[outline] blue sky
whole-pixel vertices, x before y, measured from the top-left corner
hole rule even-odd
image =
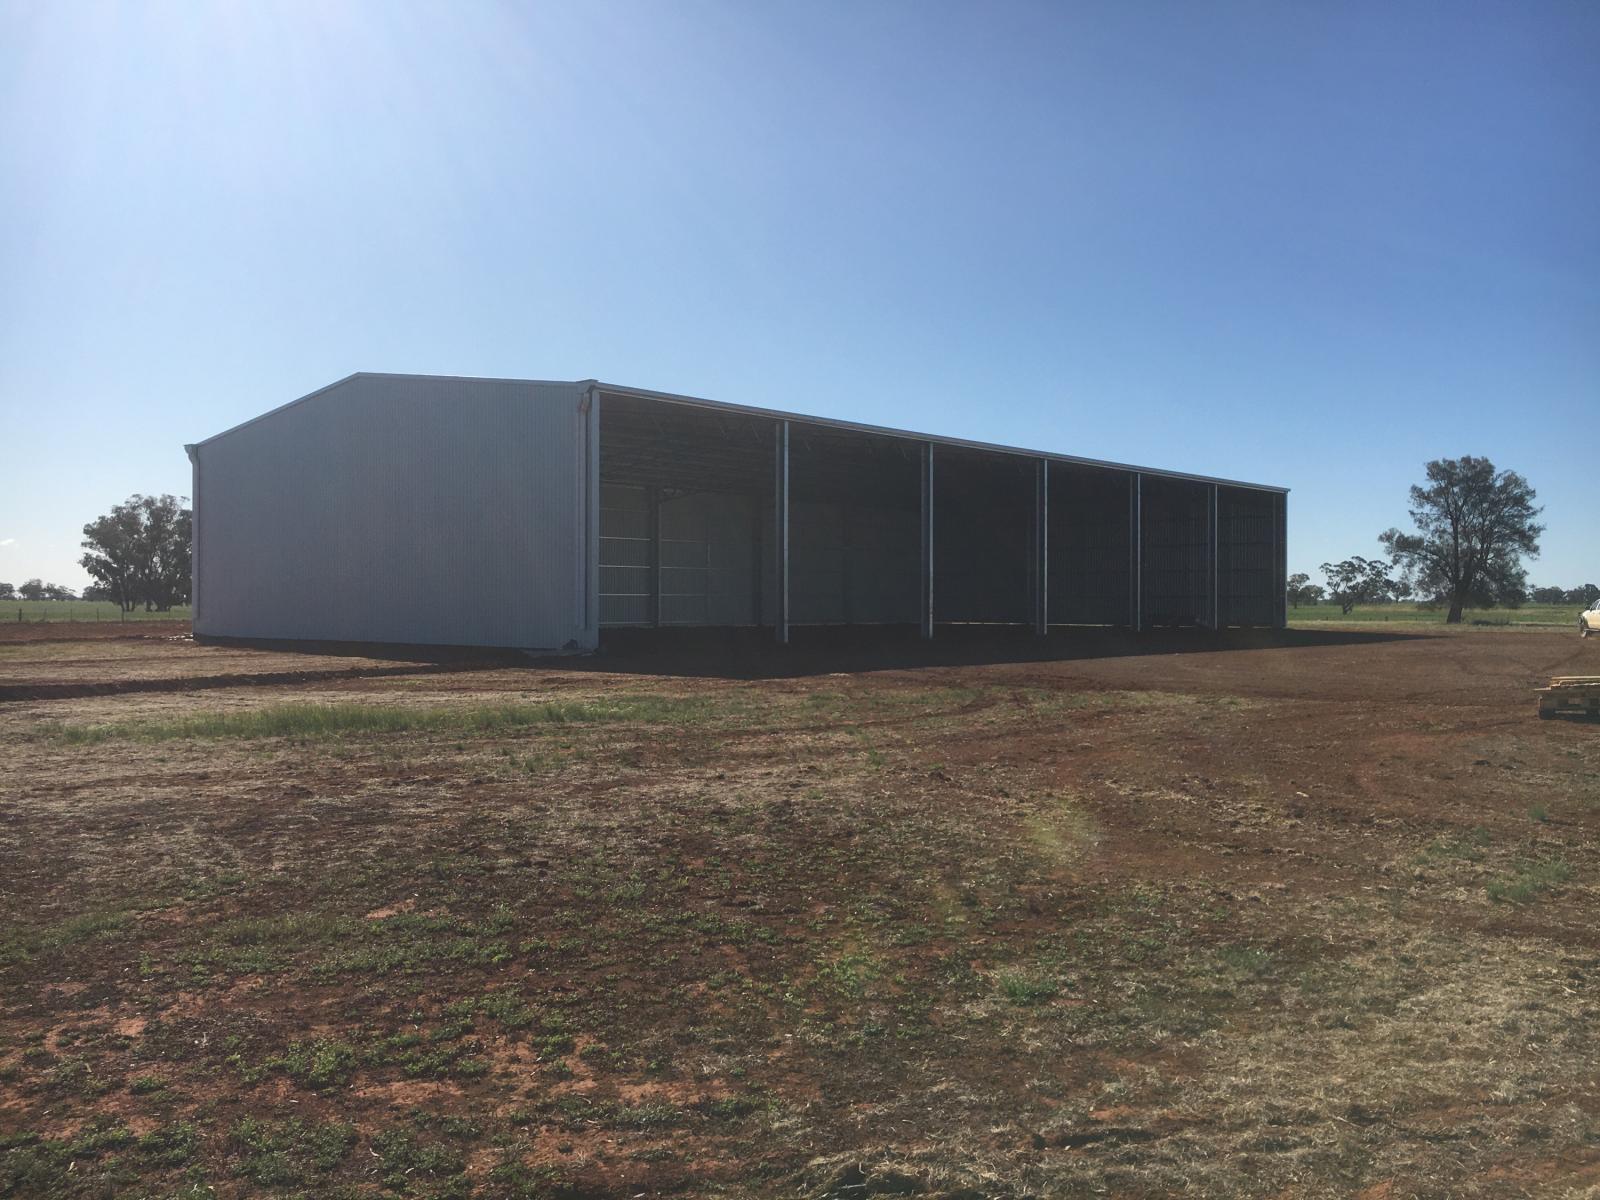
[[[134,491],[187,491],[186,443],[357,370],[608,380],[723,399],[1291,486],[1291,570],[1377,548],[1427,458],[1480,453],[1531,478],[1549,526],[1534,582],[1600,582],[1600,5],[1591,2],[1465,3],[722,3],[73,3],[0,1],[0,473],[0,580],[87,581],[76,565],[80,525]]]

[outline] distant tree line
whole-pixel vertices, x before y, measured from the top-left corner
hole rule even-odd
[[[1573,590],[1528,587],[1522,558],[1537,557],[1542,526],[1533,488],[1517,472],[1497,470],[1489,458],[1467,457],[1431,461],[1425,465],[1426,483],[1410,488],[1412,533],[1390,528],[1377,538],[1390,554],[1388,560],[1357,556],[1320,565],[1325,585],[1314,585],[1305,573],[1289,576],[1286,597],[1293,606],[1331,601],[1347,614],[1356,606],[1412,598],[1426,605],[1448,607],[1447,623],[1459,623],[1466,607],[1519,606],[1525,602],[1591,604],[1600,592],[1592,583]]]
[[[1321,568],[1328,586],[1310,584],[1308,575],[1301,573],[1289,577],[1287,598],[1293,607],[1313,606],[1328,602],[1338,604],[1346,615],[1358,604],[1376,604],[1416,598],[1424,607],[1444,607],[1450,602],[1447,595],[1425,593],[1414,595],[1407,580],[1391,576],[1392,566],[1385,562],[1356,556],[1338,563],[1324,563]],[[1600,587],[1592,583],[1569,589],[1559,587],[1507,588],[1473,602],[1476,607],[1520,608],[1523,604],[1589,606],[1600,599]]]
[[[1589,583],[1573,589],[1563,589],[1559,587],[1535,587],[1530,590],[1529,599],[1532,603],[1544,605],[1554,605],[1563,604],[1587,607],[1600,600],[1600,586]]]
[[[77,592],[68,586],[45,582],[38,578],[32,578],[17,586],[7,582],[0,582],[0,600],[71,600],[79,598]]]

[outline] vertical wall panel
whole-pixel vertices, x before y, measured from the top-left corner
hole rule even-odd
[[[937,622],[1031,624],[1034,483],[1031,462],[1021,458],[1008,459],[939,449],[934,484],[934,615]]]
[[[1129,476],[1124,472],[1085,469],[1053,463],[1049,496],[1050,620],[1052,624],[1087,624],[1126,625],[1130,608]]]
[[[1287,494],[1277,494],[1273,499],[1277,515],[1275,530],[1275,571],[1274,593],[1276,613],[1275,625],[1281,629],[1287,626],[1287,588],[1288,566],[1287,543]]]
[[[917,616],[918,556],[917,512],[870,505],[795,500],[791,502],[790,531],[791,598],[789,619],[796,624],[877,624],[914,622]],[[762,622],[770,624],[777,616],[770,586],[764,590]],[[775,578],[775,560],[770,547],[763,546],[764,573],[769,582]]]
[[[1222,624],[1268,626],[1276,624],[1278,605],[1275,595],[1279,556],[1275,543],[1275,510],[1280,498],[1275,494],[1223,486],[1218,488],[1218,560],[1219,564],[1218,595]]]
[[[196,447],[204,486],[199,517],[198,634],[207,636],[587,649],[596,645],[597,629],[589,614],[592,520],[598,516],[597,484],[589,469],[594,442],[580,384],[358,375]]]
[[[1147,475],[1143,477],[1140,521],[1143,539],[1142,602],[1144,626],[1200,625],[1209,624],[1211,604],[1211,542],[1208,516],[1210,497],[1208,485]]]

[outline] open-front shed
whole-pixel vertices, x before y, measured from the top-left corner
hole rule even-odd
[[[195,511],[195,631],[198,636],[592,650],[607,626],[767,626],[780,642],[801,625],[912,625],[931,638],[941,624],[1078,625],[1281,626],[1285,621],[1286,489],[852,423],[589,381],[553,382],[359,373],[190,447]]]

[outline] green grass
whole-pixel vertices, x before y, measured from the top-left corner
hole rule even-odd
[[[0,602],[0,620],[27,623],[58,622],[189,621],[192,614],[189,605],[177,606],[167,612],[145,612],[142,606],[126,614],[121,613],[115,603],[92,601],[11,600]]]
[[[43,952],[54,951],[96,938],[114,938],[128,932],[134,921],[128,910],[117,909],[103,912],[93,911],[75,915],[54,923],[30,930],[11,925],[0,932],[0,967],[26,961]]]
[[[1419,856],[1420,860],[1459,859],[1471,862],[1481,862],[1485,856],[1485,851],[1492,841],[1489,831],[1482,827],[1476,827],[1459,838],[1437,838],[1426,847]]]
[[[1447,614],[1446,607],[1425,607],[1414,602],[1390,603],[1358,606],[1347,615],[1335,604],[1291,606],[1288,613],[1290,625],[1310,623],[1381,623],[1444,624]],[[1555,625],[1576,627],[1582,605],[1529,605],[1516,609],[1502,608],[1465,610],[1462,624],[1515,625]]]
[[[298,1119],[272,1120],[245,1118],[236,1123],[230,1134],[230,1142],[238,1154],[233,1173],[260,1186],[272,1188],[300,1187],[312,1182],[316,1175],[335,1171],[357,1141],[354,1125],[337,1122],[323,1123]]]
[[[372,1139],[372,1153],[384,1175],[384,1186],[395,1191],[404,1192],[409,1190],[410,1183],[419,1178],[438,1179],[459,1176],[466,1170],[466,1157],[449,1147],[424,1143],[409,1131],[390,1126]],[[452,1189],[449,1194],[464,1194],[461,1190]]]
[[[518,702],[490,705],[432,707],[354,703],[300,703],[269,706],[253,710],[213,713],[169,721],[138,721],[88,726],[55,726],[48,733],[65,744],[91,744],[114,739],[161,741],[184,739],[257,739],[283,737],[318,740],[354,735],[411,732],[491,733],[531,727],[625,722],[660,723],[691,723],[706,716],[711,706],[705,699],[641,696],[591,702]]]
[[[1038,972],[1014,969],[999,972],[996,982],[1001,993],[1011,1004],[1022,1006],[1035,1005],[1054,999],[1060,992],[1060,986],[1054,978]]]
[[[1259,948],[1245,945],[1226,945],[1218,948],[1215,955],[1227,969],[1240,977],[1251,978],[1261,978],[1271,974],[1276,965],[1273,955]]]
[[[171,1170],[188,1165],[200,1149],[201,1137],[196,1127],[186,1121],[160,1127],[142,1136],[136,1136],[122,1123],[95,1122],[68,1139],[46,1139],[33,1132],[0,1133],[0,1196],[114,1196],[135,1194],[143,1170]]]
[[[1527,903],[1542,893],[1565,883],[1572,876],[1571,867],[1565,860],[1560,858],[1542,862],[1530,862],[1521,864],[1510,878],[1491,881],[1485,889],[1491,901],[1513,903]]]

